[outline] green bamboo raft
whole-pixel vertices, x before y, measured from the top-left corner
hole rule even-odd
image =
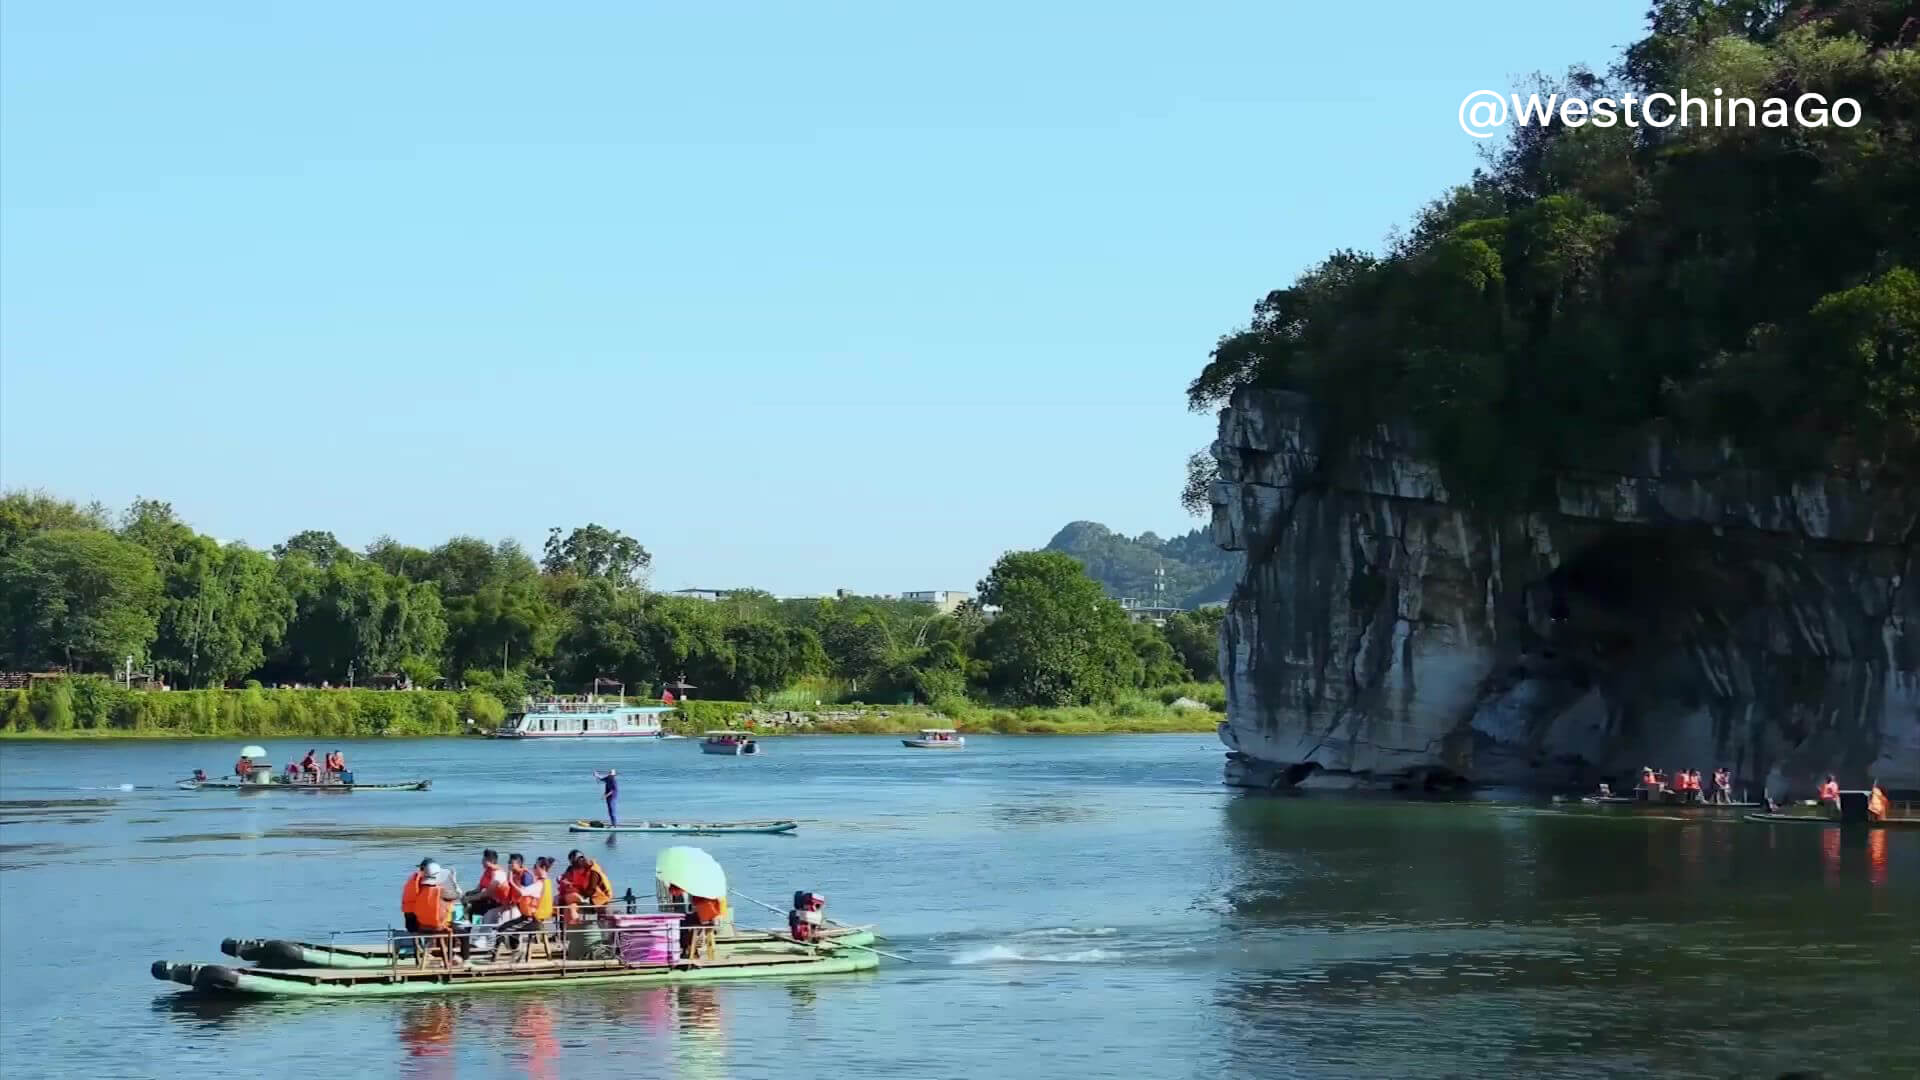
[[[279,939],[228,939],[222,941],[220,949],[223,954],[253,963],[256,967],[281,970],[311,968],[381,970],[413,962],[414,952],[410,946],[395,947],[385,943],[375,946],[356,946],[311,943]],[[871,927],[833,927],[824,928],[820,934],[822,944],[848,947],[869,946],[877,939]],[[790,939],[770,931],[747,931],[718,936],[716,944],[722,950],[737,946],[761,946],[787,943]]]
[[[617,960],[511,962],[498,964],[392,965],[376,969],[308,968],[279,969],[155,961],[150,970],[155,979],[180,983],[206,995],[332,997],[338,998],[416,995],[488,989],[546,988],[589,985],[647,985],[853,973],[877,969],[880,958],[874,952],[852,948],[818,950],[799,944],[767,944],[748,947],[707,960],[671,965],[631,966]]]
[[[1920,818],[1893,818],[1885,820],[1866,820],[1854,822],[1844,822],[1836,818],[1802,814],[1752,813],[1743,816],[1749,822],[1771,824],[1807,824],[1834,827],[1845,827],[1875,829],[1920,829]]]

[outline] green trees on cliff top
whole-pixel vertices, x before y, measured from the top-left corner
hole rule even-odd
[[[1330,437],[1341,441],[1387,417],[1408,417],[1427,437],[1452,489],[1486,501],[1526,497],[1548,467],[1660,420],[1691,436],[1728,436],[1762,460],[1789,465],[1877,460],[1907,470],[1920,463],[1920,65],[1909,3],[1890,0],[1666,1],[1652,7],[1649,32],[1606,77],[1577,70],[1539,90],[1583,99],[1653,91],[1792,100],[1807,91],[1861,102],[1858,126],[1516,126],[1504,148],[1467,182],[1432,203],[1384,253],[1337,252],[1256,304],[1251,325],[1222,339],[1187,394],[1194,409],[1211,409],[1244,384],[1303,390],[1324,410]]]
[[[0,670],[119,671],[127,658],[179,688],[217,687],[254,679],[264,684],[343,685],[398,673],[423,686],[443,676],[513,701],[538,686],[577,690],[609,677],[644,695],[683,674],[703,698],[760,699],[803,683],[809,697],[847,696],[875,702],[956,700],[968,694],[1017,705],[1085,705],[1128,691],[1213,676],[1213,654],[1198,641],[1217,620],[1159,628],[1130,622],[1073,558],[1055,552],[1016,552],[1001,559],[980,587],[1002,615],[989,621],[976,605],[942,616],[926,605],[867,597],[781,601],[762,591],[738,590],[716,603],[652,593],[643,584],[652,558],[637,540],[600,525],[552,533],[539,563],[515,544],[458,537],[428,550],[382,538],[357,553],[323,530],[304,531],[264,552],[198,535],[164,502],[140,499],[119,518],[33,493],[0,495]]]

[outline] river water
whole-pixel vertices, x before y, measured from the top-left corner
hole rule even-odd
[[[974,736],[963,753],[908,751],[888,737],[769,738],[762,758],[705,757],[692,740],[636,745],[428,740],[345,742],[349,763],[362,781],[432,776],[431,792],[333,795],[182,793],[170,780],[229,768],[238,744],[186,742],[0,745],[0,1075],[25,1077],[250,1076],[345,1070],[358,1077],[1035,1077],[1770,1076],[1801,1067],[1840,1077],[1920,1074],[1920,832],[1843,835],[1835,830],[1587,812],[1487,800],[1441,803],[1255,796],[1219,787],[1222,748],[1208,736],[1033,738]],[[798,888],[826,893],[830,918],[880,924],[898,961],[872,974],[704,986],[516,991],[377,1001],[207,1001],[149,976],[151,961],[218,961],[223,936],[301,937],[397,922],[397,892],[415,862],[432,855],[474,882],[481,848],[560,856],[576,845],[593,852],[620,888],[648,893],[653,855],[668,843],[696,843],[716,855],[740,891],[779,906]],[[795,836],[590,838],[565,832],[568,820],[602,814],[592,768],[620,768],[623,817],[801,818]],[[782,918],[736,900],[741,925],[778,925]],[[310,744],[263,740],[282,764]]]

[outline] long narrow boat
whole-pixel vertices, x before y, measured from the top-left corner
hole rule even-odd
[[[1578,801],[1584,805],[1627,806],[1649,809],[1705,812],[1742,810],[1764,807],[1764,802],[1711,803],[1707,802],[1693,803],[1670,802],[1635,798],[1628,796],[1585,796]]]
[[[631,824],[613,825],[582,819],[569,826],[569,833],[617,833],[622,832],[700,835],[741,834],[779,834],[790,833],[797,829],[797,821],[786,819],[754,821],[701,823],[695,822],[665,822],[647,821]]]
[[[220,950],[223,954],[269,969],[325,968],[342,969],[388,969],[397,962],[411,964],[415,955],[410,945],[400,945],[397,950],[385,944],[366,946],[329,945],[278,939],[228,939],[221,941]],[[849,947],[871,945],[877,938],[871,926],[834,926],[821,930],[820,939],[823,944]],[[717,937],[717,945],[722,948],[786,944],[790,938],[770,931],[738,931]]]
[[[179,983],[202,993],[251,996],[376,997],[429,994],[485,989],[543,988],[613,984],[639,985],[850,973],[878,968],[878,954],[857,948],[812,949],[806,946],[768,944],[744,949],[699,962],[668,965],[631,965],[616,959],[414,966],[398,964],[377,969],[307,968],[281,969],[156,961],[149,968],[154,979]]]
[[[423,791],[430,789],[431,779],[425,779],[388,783],[334,782],[317,783],[289,782],[277,779],[271,782],[244,781],[220,778],[203,780],[185,779],[176,782],[176,787],[183,790],[294,791],[320,793],[335,793],[357,791]]]
[[[1799,824],[1876,829],[1920,829],[1920,818],[1913,817],[1845,822],[1833,817],[1800,814],[1750,813],[1744,815],[1744,821],[1768,824]]]

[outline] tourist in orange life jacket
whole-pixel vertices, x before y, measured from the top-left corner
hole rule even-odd
[[[692,955],[695,936],[700,930],[713,927],[718,919],[725,913],[724,899],[702,897],[689,894],[683,894],[688,902],[688,913],[682,918],[681,953],[684,958]]]
[[[417,894],[424,879],[429,875],[429,870],[437,870],[437,866],[429,859],[423,859],[404,884],[402,892],[401,909],[406,929],[410,931],[417,931],[419,926],[416,910]]]
[[[591,908],[596,914],[612,901],[613,888],[610,880],[597,864],[578,850],[569,853],[569,868],[561,879],[561,900],[569,909],[569,921],[580,921],[583,917],[579,908]]]
[[[1868,815],[1871,820],[1886,820],[1890,803],[1876,781],[1871,784],[1868,805]]]
[[[414,902],[412,910],[415,928],[420,931],[449,931],[452,927],[451,917],[454,902],[458,896],[457,887],[451,874],[437,864],[429,862],[422,872],[414,890]]]
[[[243,755],[237,761],[235,767],[235,773],[242,780],[251,779],[252,763],[250,758]]]

